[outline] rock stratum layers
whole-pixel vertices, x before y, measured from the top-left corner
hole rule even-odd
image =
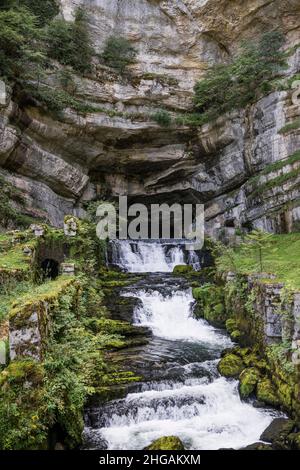
[[[107,38],[112,35],[126,37],[138,52],[136,62],[130,66],[130,77],[122,78],[96,60],[91,75],[83,77],[73,76],[76,83],[76,97],[95,107],[95,111],[84,115],[67,108],[59,120],[33,104],[15,102],[8,95],[6,105],[0,105],[0,175],[24,193],[27,214],[43,218],[54,226],[62,226],[64,214],[82,215],[84,203],[93,199],[123,195],[146,201],[155,197],[163,202],[180,200],[206,203],[207,233],[218,236],[222,227],[225,237],[231,237],[239,226],[256,227],[276,232],[292,231],[300,221],[300,159],[288,159],[300,149],[300,128],[282,129],[300,117],[300,108],[292,98],[295,90],[291,88],[273,92],[245,110],[237,111],[199,128],[174,124],[163,128],[150,118],[158,109],[165,109],[174,117],[191,109],[194,85],[211,64],[229,61],[242,40],[254,39],[267,30],[277,28],[285,32],[289,66],[283,73],[286,78],[297,77],[300,67],[300,8],[298,0],[186,0],[182,1],[138,0],[60,0],[61,16],[70,21],[77,6],[84,5],[88,15],[89,30],[96,53],[100,54]],[[55,68],[45,79],[50,86],[56,86]],[[273,165],[286,159],[285,165]]]

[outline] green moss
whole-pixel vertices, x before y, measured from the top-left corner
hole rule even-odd
[[[178,451],[185,450],[183,444],[179,438],[175,436],[168,436],[166,437],[162,437],[154,441],[151,445],[146,448],[146,450],[155,450],[174,451]]]
[[[283,134],[284,135],[295,130],[298,130],[300,127],[300,119],[298,119],[288,124],[281,128],[278,132],[279,134]]]
[[[194,297],[197,301],[197,305],[195,311],[195,315],[198,317],[204,318],[208,321],[216,326],[220,327],[224,327],[227,317],[227,313],[225,308],[224,293],[222,286],[218,286],[211,284],[205,284],[201,287],[194,288],[192,292]]]
[[[276,390],[272,383],[270,379],[266,378],[265,378],[261,380],[260,380],[257,385],[257,398],[261,401],[268,405],[274,406],[278,406],[280,403]]]
[[[242,372],[245,368],[245,365],[242,359],[238,356],[234,354],[230,353],[221,359],[218,365],[218,369],[221,375],[225,376],[226,377],[238,377]]]
[[[176,265],[173,270],[173,274],[186,274],[190,273],[194,271],[193,267],[190,265]]]
[[[257,369],[253,368],[249,368],[247,369],[246,369],[241,373],[239,378],[240,382],[239,390],[242,398],[247,398],[255,392],[256,388],[256,386],[261,376],[259,371]]]
[[[226,326],[226,330],[231,334],[232,333],[236,330],[238,329],[238,324],[237,320],[231,318],[227,320],[225,326]]]

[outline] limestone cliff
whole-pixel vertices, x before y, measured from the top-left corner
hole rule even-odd
[[[291,100],[293,90],[286,89],[272,93],[247,109],[221,117],[217,121],[199,128],[173,124],[170,128],[162,127],[150,119],[154,111],[163,108],[175,116],[191,109],[194,84],[205,72],[210,64],[229,61],[242,39],[254,38],[270,28],[280,28],[286,35],[286,47],[289,52],[289,68],[284,73],[286,77],[294,77],[300,70],[300,7],[297,0],[60,0],[60,15],[71,21],[77,5],[84,5],[88,14],[90,35],[96,52],[100,54],[106,39],[112,34],[125,36],[138,51],[136,63],[130,66],[130,78],[122,78],[95,58],[92,73],[84,77],[75,76],[77,97],[96,107],[95,112],[83,115],[67,108],[60,121],[33,104],[18,104],[8,96],[6,105],[0,108],[0,174],[23,192],[26,200],[26,213],[47,219],[52,225],[61,225],[64,213],[81,214],[83,203],[92,199],[128,194],[136,199],[156,196],[162,200],[196,200],[207,204],[207,232],[217,235],[222,227],[225,236],[232,236],[238,226],[254,226],[277,232],[293,230],[300,219],[299,160],[270,168],[270,173],[263,170],[271,164],[286,159],[300,149],[300,130],[292,128],[282,132],[285,126],[299,118],[300,110]],[[47,76],[46,83],[55,86],[59,64]],[[275,184],[265,184],[274,179]],[[284,174],[292,177],[279,178]]]

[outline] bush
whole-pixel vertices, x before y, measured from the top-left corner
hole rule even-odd
[[[104,50],[101,56],[102,59],[106,65],[115,69],[120,73],[123,74],[127,66],[131,64],[135,61],[136,54],[136,50],[132,47],[130,43],[126,38],[120,37],[116,37],[110,36],[107,40],[105,44]]]
[[[279,32],[270,32],[265,34],[256,42],[242,43],[240,52],[230,64],[218,64],[213,66],[208,72],[206,78],[198,82],[195,87],[195,96],[194,100],[196,109],[200,114],[204,116],[206,122],[211,120],[226,112],[244,107],[248,104],[253,102],[261,96],[273,90],[270,81],[274,79],[281,69],[286,66],[285,54],[280,50],[284,43],[284,35]]]
[[[48,46],[48,56],[64,65],[70,65],[77,71],[81,73],[89,72],[91,69],[91,64],[93,52],[88,32],[86,12],[81,8],[77,8],[75,15],[75,23],[67,22],[61,19],[54,19],[49,26],[46,34]]]
[[[165,127],[169,127],[171,125],[172,121],[172,119],[170,115],[167,111],[163,110],[159,110],[154,114],[152,115],[152,119],[160,125]]]
[[[39,40],[41,37],[41,33],[37,25],[37,18],[27,10],[22,8],[22,9],[0,11],[0,65],[1,75],[9,78],[13,78],[23,76],[31,62],[39,62],[42,58],[41,49],[39,46]]]
[[[4,3],[4,7],[8,8],[25,7],[34,15],[38,18],[39,25],[43,26],[51,19],[59,13],[59,9],[58,4],[56,0],[6,0]]]

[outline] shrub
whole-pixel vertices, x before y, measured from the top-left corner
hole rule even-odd
[[[101,56],[102,59],[106,65],[115,69],[120,73],[124,73],[126,67],[135,61],[136,54],[136,50],[132,47],[129,41],[125,38],[121,37],[116,37],[112,36],[107,39],[105,45],[104,50]]]
[[[279,32],[270,32],[265,34],[256,42],[242,43],[240,52],[230,64],[219,64],[215,65],[208,71],[207,76],[196,84],[194,103],[197,111],[204,116],[206,122],[217,117],[226,112],[244,107],[272,90],[271,80],[274,79],[281,69],[286,66],[285,54],[280,50],[284,43],[284,35]]]
[[[0,11],[0,65],[1,75],[9,78],[13,78],[23,76],[28,67],[30,62],[40,62],[43,57],[39,45],[39,40],[41,37],[41,33],[37,25],[37,18],[27,10],[23,9],[8,10]]]
[[[152,119],[160,125],[166,127],[170,126],[172,122],[172,119],[170,115],[167,111],[163,110],[159,110],[159,111],[152,115]]]
[[[74,24],[61,19],[54,19],[49,26],[46,34],[48,46],[48,56],[58,61],[64,65],[70,65],[77,71],[81,73],[89,72],[91,69],[91,64],[93,52],[89,36],[87,25],[87,19],[86,14],[82,7],[76,10]]]
[[[58,4],[56,0],[6,0],[4,3],[4,7],[8,8],[25,7],[34,15],[38,18],[38,22],[41,26],[45,25],[47,21],[51,19],[59,13],[59,9]]]

